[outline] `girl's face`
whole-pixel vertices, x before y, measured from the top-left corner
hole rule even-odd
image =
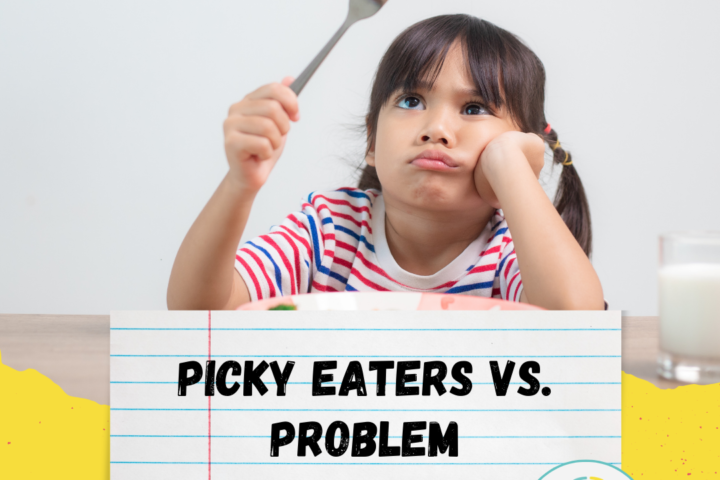
[[[456,41],[449,50],[432,90],[420,86],[416,92],[395,92],[379,112],[374,150],[365,158],[368,164],[376,167],[386,201],[432,211],[465,211],[480,215],[490,207],[480,197],[475,187],[474,172],[481,154],[490,141],[506,131],[519,130],[503,107],[493,115],[484,107],[483,99],[474,91],[475,87],[465,67],[460,45]],[[416,158],[425,156],[431,159]]]

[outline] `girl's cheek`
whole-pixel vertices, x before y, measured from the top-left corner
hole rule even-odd
[[[477,147],[475,151],[476,151],[476,165],[479,164],[481,156],[487,147],[493,139],[494,138],[485,138]]]

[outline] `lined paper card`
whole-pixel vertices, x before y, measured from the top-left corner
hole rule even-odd
[[[227,312],[180,312],[113,312],[111,316],[111,477],[115,479],[219,479],[258,478],[429,479],[447,475],[483,479],[535,479],[560,463],[587,458],[621,466],[621,312],[482,311],[261,311]]]

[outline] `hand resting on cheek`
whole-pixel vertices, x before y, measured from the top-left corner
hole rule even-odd
[[[509,131],[496,136],[483,150],[474,172],[475,185],[481,198],[494,208],[501,208],[500,202],[492,186],[493,180],[501,176],[507,175],[514,176],[519,168],[530,168],[537,179],[544,164],[544,158],[545,146],[543,140],[537,135],[533,133],[525,133],[517,131]]]

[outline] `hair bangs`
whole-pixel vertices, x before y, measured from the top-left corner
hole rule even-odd
[[[400,91],[404,92],[415,91],[422,85],[428,88],[432,88],[443,67],[446,56],[457,35],[446,29],[437,32],[429,38],[422,34],[428,32],[412,31],[407,31],[399,37],[407,37],[398,42],[394,57],[395,62],[387,62],[387,72],[382,72],[388,81],[380,86],[381,90],[377,92],[379,101],[384,104],[389,100],[393,93]]]
[[[500,83],[503,78],[503,69],[504,45],[498,35],[498,28],[491,24],[476,18],[471,18],[464,33],[462,45],[466,62],[466,67],[476,89],[486,103],[486,106],[492,110],[501,108],[506,103]]]
[[[490,23],[468,15],[451,15],[431,18],[407,29],[397,37],[380,63],[371,97],[371,108],[385,105],[394,93],[415,91],[421,86],[431,89],[443,67],[446,56],[452,45],[458,41],[462,50],[466,68],[475,88],[480,94],[487,107],[492,112],[506,104],[501,85],[505,52],[504,48],[506,39],[502,38],[502,30]]]

